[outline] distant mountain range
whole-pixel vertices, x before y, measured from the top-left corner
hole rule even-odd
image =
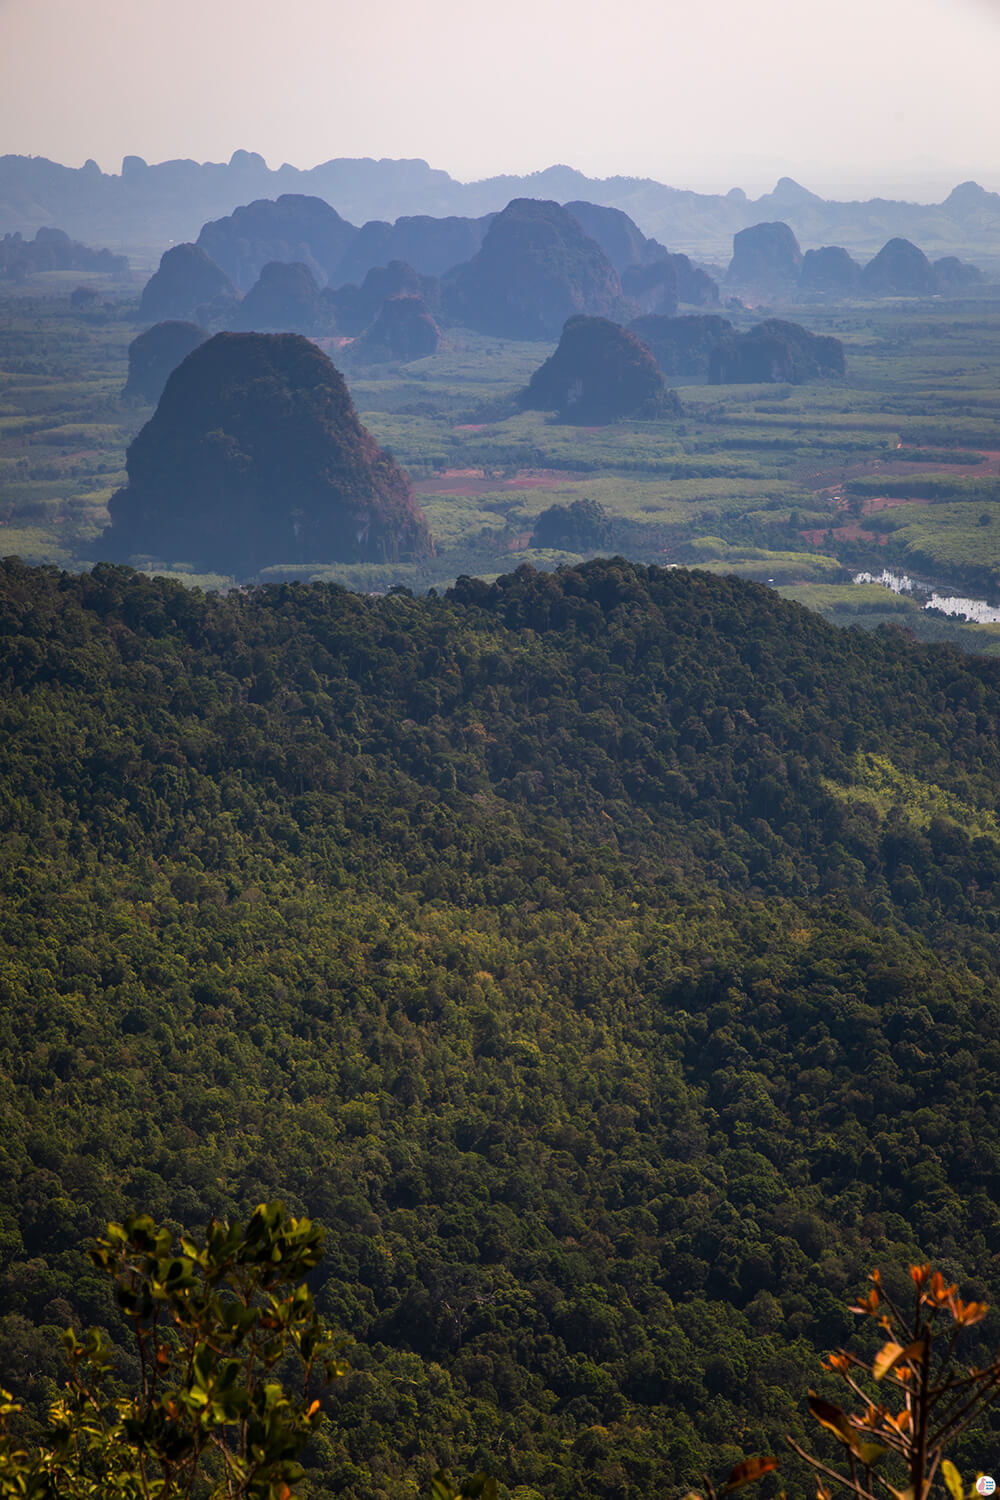
[[[272,171],[259,154],[238,150],[227,164],[175,160],[152,165],[135,156],[125,156],[120,174],[104,174],[93,160],[77,170],[37,157],[0,156],[0,235],[55,224],[81,240],[129,251],[139,265],[152,266],[167,243],[195,239],[202,225],[256,199],[294,193],[320,196],[353,224],[416,215],[476,217],[501,210],[514,197],[582,201],[624,209],[642,230],[671,249],[724,265],[729,261],[734,233],[767,219],[787,222],[805,247],[839,245],[866,259],[894,235],[911,239],[932,256],[959,254],[989,268],[1000,268],[1000,195],[971,182],[958,185],[941,204],[927,205],[882,199],[854,203],[825,200],[789,178],[781,178],[773,192],[752,200],[737,187],[724,195],[702,194],[639,178],[594,179],[562,164],[525,176],[505,175],[465,184],[419,160],[333,159],[305,171],[286,164]]]

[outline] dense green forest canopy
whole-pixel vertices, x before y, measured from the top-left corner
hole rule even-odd
[[[0,571],[2,902],[0,909],[0,1369],[36,1412],[60,1375],[53,1331],[74,1319],[122,1331],[104,1284],[80,1272],[80,1243],[136,1205],[188,1226],[280,1195],[327,1226],[329,1250],[313,1288],[321,1313],[357,1339],[326,1433],[307,1452],[315,1493],[402,1498],[438,1464],[497,1467],[517,1495],[648,1497],[803,1430],[800,1395],[815,1378],[815,1353],[850,1334],[843,1296],[869,1269],[933,1256],[966,1296],[995,1301],[1000,1228],[998,917],[1000,668],[888,633],[844,633],[756,584],[615,561],[459,583],[447,596],[366,598],[323,584],[207,595],[106,564],[78,577],[9,560]],[[983,1462],[982,1433],[955,1456],[963,1470]],[[973,1334],[996,1344],[994,1314]]]

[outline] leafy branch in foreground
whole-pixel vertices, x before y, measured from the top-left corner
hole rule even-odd
[[[8,1421],[20,1409],[0,1390],[0,1500],[192,1500],[296,1500],[292,1490],[304,1474],[298,1458],[322,1417],[318,1391],[348,1372],[341,1344],[322,1324],[304,1279],[322,1256],[323,1230],[274,1203],[259,1206],[245,1226],[211,1223],[202,1240],[174,1234],[143,1214],[113,1225],[91,1253],[95,1263],[114,1280],[119,1305],[134,1329],[140,1369],[139,1391],[130,1398],[107,1394],[112,1347],[99,1330],[63,1335],[71,1373],[63,1395],[51,1409],[51,1426],[37,1448],[17,1440]],[[944,1452],[1000,1395],[1000,1355],[984,1368],[960,1366],[956,1351],[961,1332],[984,1319],[987,1304],[962,1300],[940,1273],[924,1265],[911,1267],[913,1307],[904,1314],[874,1271],[868,1295],[850,1310],[873,1320],[885,1339],[871,1359],[840,1349],[824,1365],[847,1385],[860,1410],[852,1413],[810,1391],[809,1411],[841,1446],[840,1468],[817,1457],[789,1438],[788,1444],[819,1476],[817,1500],[832,1500],[831,1482],[859,1500],[926,1500],[939,1474],[953,1500],[976,1500]],[[720,1500],[777,1469],[775,1457],[759,1456],[741,1460],[718,1489],[709,1477],[683,1500]],[[497,1481],[482,1472],[457,1484],[441,1469],[431,1480],[430,1500],[497,1500]]]
[[[98,1330],[63,1335],[71,1372],[64,1396],[51,1409],[52,1428],[41,1448],[30,1453],[0,1427],[0,1495],[27,1500],[44,1497],[86,1500],[113,1496],[122,1500],[185,1500],[195,1491],[234,1500],[293,1500],[291,1487],[304,1473],[297,1457],[322,1416],[316,1391],[347,1372],[338,1341],[322,1325],[303,1277],[321,1260],[324,1232],[307,1219],[295,1219],[277,1202],[259,1206],[246,1225],[210,1224],[201,1243],[185,1235],[175,1247],[172,1233],[143,1214],[113,1225],[91,1253],[95,1263],[115,1280],[118,1303],[134,1327],[141,1369],[140,1390],[130,1399],[110,1399],[103,1390],[111,1367],[111,1345]],[[295,1366],[295,1393],[289,1394],[277,1372],[290,1360]],[[0,1423],[15,1410],[8,1398],[0,1398]]]
[[[819,1474],[818,1500],[831,1500],[829,1481],[861,1500],[924,1500],[940,1470],[952,1500],[966,1500],[958,1471],[943,1453],[1000,1394],[1000,1357],[983,1369],[959,1365],[955,1346],[963,1330],[981,1321],[988,1309],[985,1303],[963,1301],[940,1273],[926,1264],[909,1268],[914,1288],[913,1309],[904,1313],[887,1293],[878,1269],[871,1274],[872,1290],[851,1311],[874,1320],[887,1339],[871,1360],[841,1349],[824,1364],[845,1382],[861,1409],[851,1413],[810,1391],[808,1404],[814,1419],[837,1439],[847,1463],[847,1473],[809,1453],[789,1437],[787,1444]]]

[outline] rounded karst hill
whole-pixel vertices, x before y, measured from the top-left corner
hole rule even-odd
[[[262,269],[259,277],[235,310],[228,325],[234,331],[291,332],[317,336],[331,333],[335,326],[331,307],[323,298],[312,272],[302,263],[269,262]]]
[[[371,268],[384,267],[395,260],[404,262],[425,276],[438,277],[449,269],[467,261],[477,253],[494,214],[473,218],[450,216],[440,218],[423,214],[400,217],[392,224],[376,220],[363,224],[336,269],[334,284],[360,283]]]
[[[201,344],[170,376],[155,414],[130,445],[127,456],[128,483],[110,501],[111,524],[103,536],[103,555],[111,561],[150,557],[160,563],[183,562],[196,570],[250,578],[264,567],[283,563],[390,562],[431,553],[430,535],[405,474],[359,422],[343,378],[323,352],[297,334],[222,333]]]
[[[321,198],[300,194],[283,194],[275,200],[259,199],[235,209],[229,216],[204,224],[198,237],[198,246],[213,259],[242,291],[248,291],[269,261],[307,264],[319,285],[325,285],[359,231]]]
[[[144,287],[139,306],[139,321],[149,323],[171,320],[199,321],[222,312],[236,302],[238,295],[229,277],[200,247],[190,243],[182,243],[164,252],[158,269]]]
[[[800,293],[809,296],[849,296],[858,293],[861,279],[861,268],[844,247],[828,246],[806,251],[802,263],[799,286]]]
[[[205,329],[192,322],[167,319],[140,333],[131,343],[128,352],[128,377],[122,394],[152,404],[158,401],[169,376],[188,354],[208,339],[209,335]]]
[[[577,316],[567,320],[556,352],[536,370],[525,390],[518,396],[518,404],[525,410],[555,411],[563,422],[585,425],[600,425],[628,417],[645,418],[680,415],[681,408],[675,394],[665,388],[663,377],[652,355],[636,336],[605,318]]]
[[[565,506],[556,504],[548,508],[537,517],[530,541],[532,548],[565,550],[582,554],[608,549],[613,543],[613,524],[604,507],[592,498],[586,497]]]
[[[986,278],[979,267],[963,261],[954,256],[947,256],[933,261],[932,266],[939,290],[949,295],[975,294],[982,286]]]
[[[448,272],[442,279],[442,303],[450,320],[494,336],[527,340],[556,338],[567,317],[577,314],[616,317],[624,311],[621,283],[614,265],[596,241],[587,235],[572,214],[553,201],[516,199],[493,220],[476,257]]]
[[[778,221],[757,224],[737,232],[733,239],[733,256],[725,278],[725,285],[729,288],[755,295],[764,295],[789,292],[795,287],[800,273],[803,257],[796,236],[788,224]]]
[[[395,260],[384,266],[371,267],[360,287],[349,284],[325,291],[324,295],[333,311],[339,332],[349,335],[359,335],[375,320],[384,304],[391,298],[404,296],[421,299],[428,310],[439,307],[440,287],[437,277],[421,275],[405,262]]]
[[[861,274],[862,291],[872,296],[901,295],[933,295],[939,291],[938,279],[933,267],[923,252],[910,241],[896,236],[887,242],[872,260],[867,263]]]
[[[817,335],[797,324],[777,319],[768,319],[743,334],[732,333],[721,339],[711,352],[709,364],[709,380],[711,384],[766,383],[774,382],[800,384],[812,380],[842,377],[847,369],[842,341],[831,336]]]
[[[399,295],[387,298],[370,328],[348,348],[353,361],[361,363],[377,363],[391,361],[407,363],[435,354],[440,341],[440,331],[421,298],[407,295]]]
[[[688,314],[678,317],[668,317],[652,314],[635,318],[628,327],[652,353],[664,375],[671,378],[682,376],[707,377],[712,350],[719,342],[734,331],[731,321],[717,314]]]

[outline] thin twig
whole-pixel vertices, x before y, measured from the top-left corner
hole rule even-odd
[[[785,1434],[785,1441],[792,1450],[809,1464],[813,1469],[826,1475],[856,1495],[862,1500],[868,1500],[864,1492],[856,1482],[853,1483],[840,1473],[810,1455],[789,1436]]]

